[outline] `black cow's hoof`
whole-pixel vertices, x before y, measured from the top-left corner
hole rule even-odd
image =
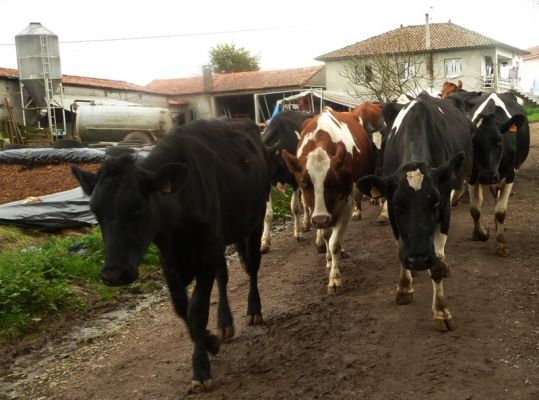
[[[228,326],[223,328],[219,328],[218,331],[217,335],[219,339],[223,342],[234,337],[235,333],[235,331],[234,326]]]
[[[478,230],[475,230],[473,231],[472,240],[477,241],[481,241],[486,242],[489,238],[489,233],[487,229],[485,232],[482,232]]]
[[[322,254],[326,252],[326,245],[324,244],[322,245],[315,245],[317,250],[318,254]]]
[[[247,324],[250,326],[263,324],[264,322],[263,318],[261,314],[256,314],[258,315],[249,315],[247,320]]]
[[[189,393],[194,393],[192,394],[207,392],[211,390],[212,388],[212,381],[213,380],[210,379],[206,380],[201,380],[203,381],[196,380],[192,380],[189,391]]]
[[[502,257],[506,257],[509,255],[508,248],[506,243],[502,243],[498,242],[496,243],[495,254]]]
[[[451,331],[456,329],[456,324],[453,318],[448,318],[450,319],[434,319],[433,322],[434,329],[439,332],[444,332]]]
[[[340,293],[342,293],[342,287],[340,286],[328,286],[327,289],[327,294],[330,295],[336,295]]]
[[[406,305],[412,303],[414,295],[414,293],[413,292],[405,293],[401,292],[396,294],[395,300],[398,305]]]
[[[206,349],[210,354],[214,355],[218,354],[220,346],[221,341],[216,335],[210,334],[208,333],[206,338],[205,345]]]

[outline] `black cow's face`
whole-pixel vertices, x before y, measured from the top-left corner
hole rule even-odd
[[[138,278],[138,267],[148,247],[155,235],[156,226],[160,223],[156,205],[156,194],[160,192],[167,193],[174,191],[184,181],[187,171],[186,167],[181,164],[167,164],[159,172],[155,173],[142,169],[136,165],[131,157],[127,156],[108,159],[96,175],[72,166],[72,171],[86,194],[90,196],[90,207],[99,222],[105,247],[105,262],[101,270],[101,278],[106,285],[117,286],[130,284]]]
[[[473,143],[474,161],[474,174],[477,178],[478,182],[485,185],[495,184],[499,182],[500,178],[500,173],[499,168],[504,152],[508,151],[507,147],[509,138],[508,136],[517,132],[520,128],[524,121],[523,117],[519,115],[514,116],[504,123],[500,123],[498,119],[492,114],[488,115],[480,115],[474,122],[474,131],[472,139]]]
[[[388,200],[388,208],[390,220],[394,233],[399,242],[399,257],[402,264],[406,269],[421,270],[428,269],[434,266],[436,262],[434,239],[436,228],[442,219],[442,213],[449,212],[449,198],[451,190],[456,186],[460,176],[465,153],[459,153],[451,160],[440,168],[430,168],[424,163],[415,162],[406,164],[393,175],[385,178],[370,175],[359,180],[356,184],[359,190],[374,197],[385,196]]]

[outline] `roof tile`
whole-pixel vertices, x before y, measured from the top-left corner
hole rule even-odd
[[[329,53],[327,53],[316,58],[318,60],[325,61],[344,58],[377,54],[421,52],[427,51],[425,35],[425,25],[420,25],[401,27]],[[507,47],[522,54],[527,54],[527,52],[497,41],[450,22],[448,23],[435,23],[429,24],[430,38],[430,50],[439,50],[499,46]]]

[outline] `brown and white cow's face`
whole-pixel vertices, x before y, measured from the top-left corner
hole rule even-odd
[[[342,143],[329,145],[336,147],[335,155],[331,156],[328,150],[322,147],[314,147],[311,151],[306,151],[300,159],[283,150],[283,157],[289,169],[294,175],[303,195],[305,203],[311,212],[311,222],[316,228],[321,229],[333,226],[338,219],[344,203],[351,194],[353,186],[352,173],[346,162],[346,149]]]

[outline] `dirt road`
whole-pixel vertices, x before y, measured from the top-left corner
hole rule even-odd
[[[509,205],[506,223],[510,257],[495,256],[493,238],[486,243],[471,242],[472,223],[466,200],[454,208],[446,253],[453,275],[443,282],[451,310],[458,324],[456,331],[444,333],[434,331],[431,324],[432,285],[427,273],[420,273],[415,280],[415,299],[411,305],[399,306],[393,301],[399,270],[390,227],[375,224],[377,209],[364,201],[364,220],[351,223],[343,245],[350,254],[342,269],[344,292],[336,296],[326,295],[327,274],[323,256],[315,253],[313,232],[308,233],[304,242],[294,242],[288,230],[274,238],[272,251],[264,256],[259,279],[265,324],[257,327],[245,327],[247,278],[235,262],[231,263],[230,298],[236,321],[236,336],[212,361],[215,389],[210,393],[198,395],[200,399],[426,399],[447,400],[484,399],[501,400],[514,399],[538,400],[539,394],[539,127],[536,123],[533,132],[530,156],[519,173]],[[94,340],[82,344],[72,351],[55,355],[20,397],[25,399],[106,400],[195,398],[186,394],[191,377],[191,346],[185,327],[173,313],[168,299],[153,305]],[[485,195],[484,219],[492,231],[494,227],[493,199]],[[214,328],[215,301],[209,328]]]

